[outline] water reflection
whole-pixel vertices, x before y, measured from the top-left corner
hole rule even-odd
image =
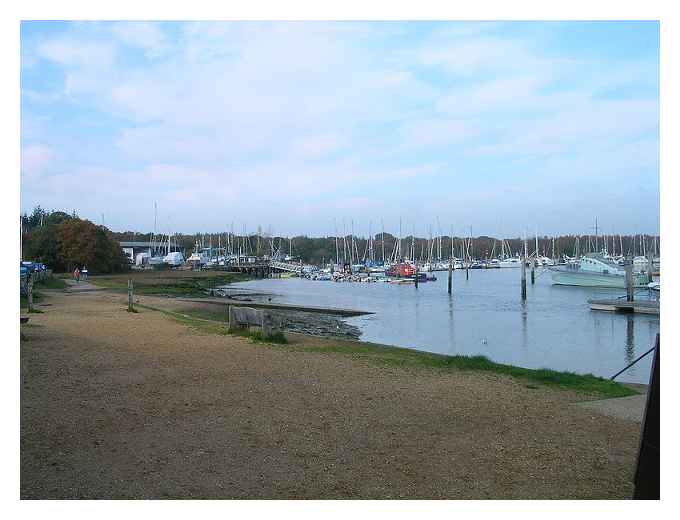
[[[526,302],[522,302],[521,307],[522,334],[522,346],[525,351],[528,346],[528,326],[527,319],[528,315]]]
[[[626,315],[627,324],[626,325],[626,333],[625,352],[625,356],[627,364],[630,364],[635,358],[635,340],[634,333],[635,331],[634,326],[635,320],[632,315]]]

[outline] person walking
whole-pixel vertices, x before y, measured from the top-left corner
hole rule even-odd
[[[80,273],[84,281],[86,281],[88,277],[88,271],[86,266],[83,266],[82,271],[81,269]]]
[[[77,283],[80,279],[80,270],[76,267],[75,271],[74,272],[74,277]]]

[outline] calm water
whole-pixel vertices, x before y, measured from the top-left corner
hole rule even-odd
[[[447,294],[447,272],[437,272],[438,281],[419,284],[417,291],[414,286],[379,283],[337,283],[294,278],[258,280],[234,284],[238,287],[273,293],[273,302],[349,308],[376,312],[372,315],[347,319],[362,330],[362,340],[445,354],[482,354],[495,361],[531,368],[549,368],[610,377],[652,346],[659,328],[659,316],[625,315],[589,310],[588,298],[611,298],[625,294],[620,290],[553,286],[548,272],[539,274],[535,285],[527,284],[527,304],[520,303],[520,269],[470,270],[470,280],[466,281],[464,271],[454,271],[453,298]],[[651,364],[650,355],[616,379],[621,381],[647,383]]]

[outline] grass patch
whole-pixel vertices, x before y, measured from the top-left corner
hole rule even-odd
[[[283,332],[279,331],[269,336],[264,335],[261,330],[250,331],[248,337],[256,342],[265,343],[284,344],[288,344],[288,341]]]
[[[180,313],[157,308],[146,305],[136,304],[140,307],[160,312],[171,318],[175,322],[189,327],[199,332],[227,336],[237,336],[251,339],[253,342],[267,344],[287,344],[288,340],[281,331],[269,336],[264,336],[261,330],[237,329],[230,332],[227,328],[228,322],[224,318],[216,321],[195,316],[200,316],[206,313],[210,314],[209,311],[201,311],[193,309]]]
[[[121,291],[127,291],[128,279],[132,279],[135,294],[157,296],[205,297],[208,289],[250,279],[250,277],[240,273],[218,272],[168,271],[146,271],[138,272],[134,271],[127,274],[90,276],[89,281],[97,287]]]
[[[186,309],[181,311],[181,313],[191,317],[200,319],[205,320],[228,323],[228,315],[226,311],[222,311],[207,309],[198,309],[194,308],[192,309]]]
[[[42,302],[44,298],[42,294],[41,293],[34,290],[33,293],[33,304]],[[20,308],[27,308],[28,304],[28,300],[26,296],[26,295],[21,294],[20,297]]]
[[[35,283],[34,288],[38,287],[40,288],[52,290],[62,290],[67,288],[68,286],[64,279],[52,276],[44,280]]]
[[[28,311],[29,314],[41,314],[44,312],[38,309],[34,308],[33,309]]]

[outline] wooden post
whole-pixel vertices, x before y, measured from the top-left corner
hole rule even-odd
[[[522,256],[521,261],[521,297],[522,301],[526,301],[526,297],[527,293],[526,288],[526,258]]]
[[[416,262],[415,273],[415,288],[418,289],[418,266]]]
[[[651,283],[653,280],[653,253],[651,250],[647,252],[647,267],[648,283]]]
[[[31,273],[29,273],[27,277],[27,297],[28,313],[33,312],[33,278]]]
[[[634,301],[633,264],[632,258],[630,258],[626,261],[625,268],[625,281],[627,301],[630,302]]]
[[[452,287],[453,261],[454,260],[450,259],[448,267],[448,294],[451,295],[452,293]]]
[[[531,284],[534,285],[535,283],[535,271],[536,261],[533,261],[531,265]]]
[[[469,259],[466,263],[466,280],[469,280]]]
[[[133,284],[132,279],[128,279],[128,312],[134,312],[133,301]]]
[[[233,306],[228,304],[227,308],[228,318],[228,331],[231,332],[235,327],[235,325],[233,321],[233,317],[232,310]]]

